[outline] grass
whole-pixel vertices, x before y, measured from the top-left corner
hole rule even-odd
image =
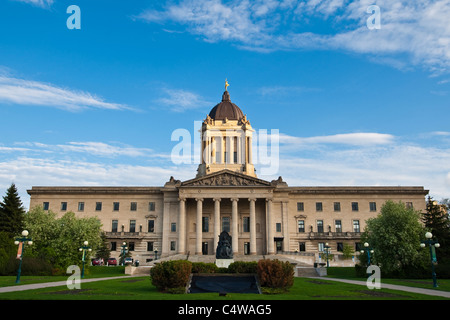
[[[85,279],[98,278],[120,276],[124,276],[124,266],[111,267],[101,266],[91,267],[85,269]],[[66,281],[70,275],[69,273],[68,275],[56,276],[21,276],[19,285],[23,285],[30,284],[51,282]],[[0,287],[15,286],[16,276],[0,276]]]
[[[228,293],[226,296],[222,297],[215,293],[189,294],[165,294],[158,292],[151,282],[149,276],[106,280],[81,284],[81,290],[69,290],[66,286],[6,293],[0,293],[0,300],[94,300],[183,300],[187,301],[204,300],[217,300],[221,301],[234,300],[435,300],[443,298],[387,289],[371,290],[364,286],[335,282],[324,279],[295,278],[293,287],[291,287],[288,293],[273,295],[243,294]],[[96,267],[86,278],[112,276],[122,274],[118,268],[111,268],[104,270]],[[330,276],[352,278],[351,272],[342,268],[336,268],[340,270],[330,270]],[[15,277],[0,277],[0,286],[10,285],[15,281]],[[26,280],[38,282],[48,281],[47,277],[24,278],[21,284],[25,284]],[[67,280],[67,277],[51,277],[58,281]],[[449,286],[449,280],[442,280],[442,286]],[[412,286],[416,286],[416,283],[405,282]],[[360,278],[357,280],[365,280]]]
[[[414,287],[428,289],[433,289],[443,291],[450,291],[450,279],[437,279],[438,284],[438,288],[433,288],[433,282],[430,275],[430,279],[391,279],[381,278],[381,283],[391,284],[398,285]],[[328,267],[328,277],[335,278],[347,279],[363,281],[368,280],[365,278],[357,277],[355,273],[355,269],[351,267]]]

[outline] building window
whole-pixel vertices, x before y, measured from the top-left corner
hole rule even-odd
[[[84,211],[84,202],[78,202],[78,211]]]
[[[176,232],[176,223],[171,223],[171,232]]]
[[[102,202],[96,202],[95,211],[101,211],[102,209]]]
[[[112,220],[112,229],[111,227],[112,232],[118,232],[118,220]]]
[[[132,211],[136,211],[137,209],[137,202],[131,202],[130,206],[130,210]]]
[[[202,232],[209,232],[209,217],[202,217]]]
[[[319,242],[318,245],[318,251],[320,252],[324,252],[324,247],[325,243],[321,242]]]
[[[119,204],[119,202],[113,202],[113,211],[119,211],[120,202]]]
[[[67,209],[67,202],[61,202],[61,211],[66,211]]]
[[[337,244],[337,251],[339,252],[343,252],[343,243],[339,242]]]
[[[230,232],[230,217],[222,217],[222,231]]]
[[[317,231],[318,233],[322,233],[324,232],[323,225],[323,220],[317,220]]]
[[[376,202],[369,202],[369,208],[371,212],[373,212],[377,210],[376,207]]]
[[[136,220],[130,220],[130,223],[129,232],[134,232],[132,233],[136,232]]]
[[[155,202],[149,202],[149,207],[148,205],[149,211],[155,211]]]
[[[171,251],[175,251],[176,249],[176,241],[171,241],[170,244],[170,249]]]
[[[360,232],[360,227],[359,220],[353,220],[353,232],[358,233]]]
[[[323,211],[323,207],[322,202],[316,202],[316,211],[320,212]]]
[[[305,224],[304,220],[298,220],[298,232],[301,233],[305,232]]]
[[[243,217],[243,232],[250,232],[250,217]]]
[[[43,210],[49,210],[49,202],[43,202]]]
[[[336,212],[340,212],[341,210],[340,202],[334,202],[334,211]]]
[[[306,249],[305,242],[299,242],[299,251],[302,252],[306,251]]]
[[[135,249],[135,243],[133,242],[129,242],[128,245],[128,250],[130,251],[134,251]]]
[[[341,220],[335,220],[335,232],[341,233],[342,231],[342,225]]]
[[[117,249],[117,243],[115,242],[111,242],[110,247],[110,251],[116,251]]]
[[[276,223],[276,232],[281,232],[281,223]]]
[[[297,202],[297,211],[304,211],[304,203],[302,202]]]
[[[147,251],[154,251],[154,242],[147,242]]]
[[[152,220],[148,220],[148,232],[154,233],[152,232],[154,232],[154,228],[155,224],[153,223],[156,221]]]
[[[359,209],[358,202],[353,202],[351,203],[352,209],[352,211],[359,211]]]

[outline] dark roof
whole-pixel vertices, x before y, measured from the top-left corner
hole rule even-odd
[[[218,104],[210,111],[209,115],[212,119],[217,120],[223,120],[226,118],[229,120],[240,120],[244,115],[241,109],[235,104],[231,102],[229,92],[225,90],[222,97],[222,101]]]

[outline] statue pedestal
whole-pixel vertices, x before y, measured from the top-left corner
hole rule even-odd
[[[234,259],[216,259],[215,263],[217,267],[222,268],[228,268],[229,265],[234,262]]]

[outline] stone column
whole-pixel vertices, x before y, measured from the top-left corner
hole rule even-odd
[[[238,238],[238,200],[237,198],[233,198],[231,199],[232,203],[232,227],[231,232],[232,230],[232,246],[233,254],[238,253],[238,243],[239,245]]]
[[[219,240],[220,230],[220,203],[221,199],[219,198],[214,198],[214,238],[213,243],[214,249],[214,253],[216,253],[217,245]]]
[[[197,255],[201,255],[202,253],[202,209],[203,199],[198,198],[196,199],[197,203],[197,207],[196,226],[196,250],[195,254]]]
[[[257,199],[252,198],[248,199],[250,203],[250,254],[252,255],[256,255],[256,217],[255,204],[256,200]]]
[[[287,252],[288,250],[289,252],[289,244],[290,240],[289,235],[289,230],[288,211],[288,203],[287,201],[283,201],[282,204],[282,210],[283,234],[283,251]]]
[[[179,231],[178,244],[178,253],[181,254],[185,254],[186,252],[186,242],[185,244],[186,236],[186,199],[184,198],[179,198],[179,220],[178,227]]]
[[[267,232],[267,253],[270,254],[274,254],[274,246],[273,227],[272,219],[273,211],[273,200],[271,199],[266,199],[266,212]]]

